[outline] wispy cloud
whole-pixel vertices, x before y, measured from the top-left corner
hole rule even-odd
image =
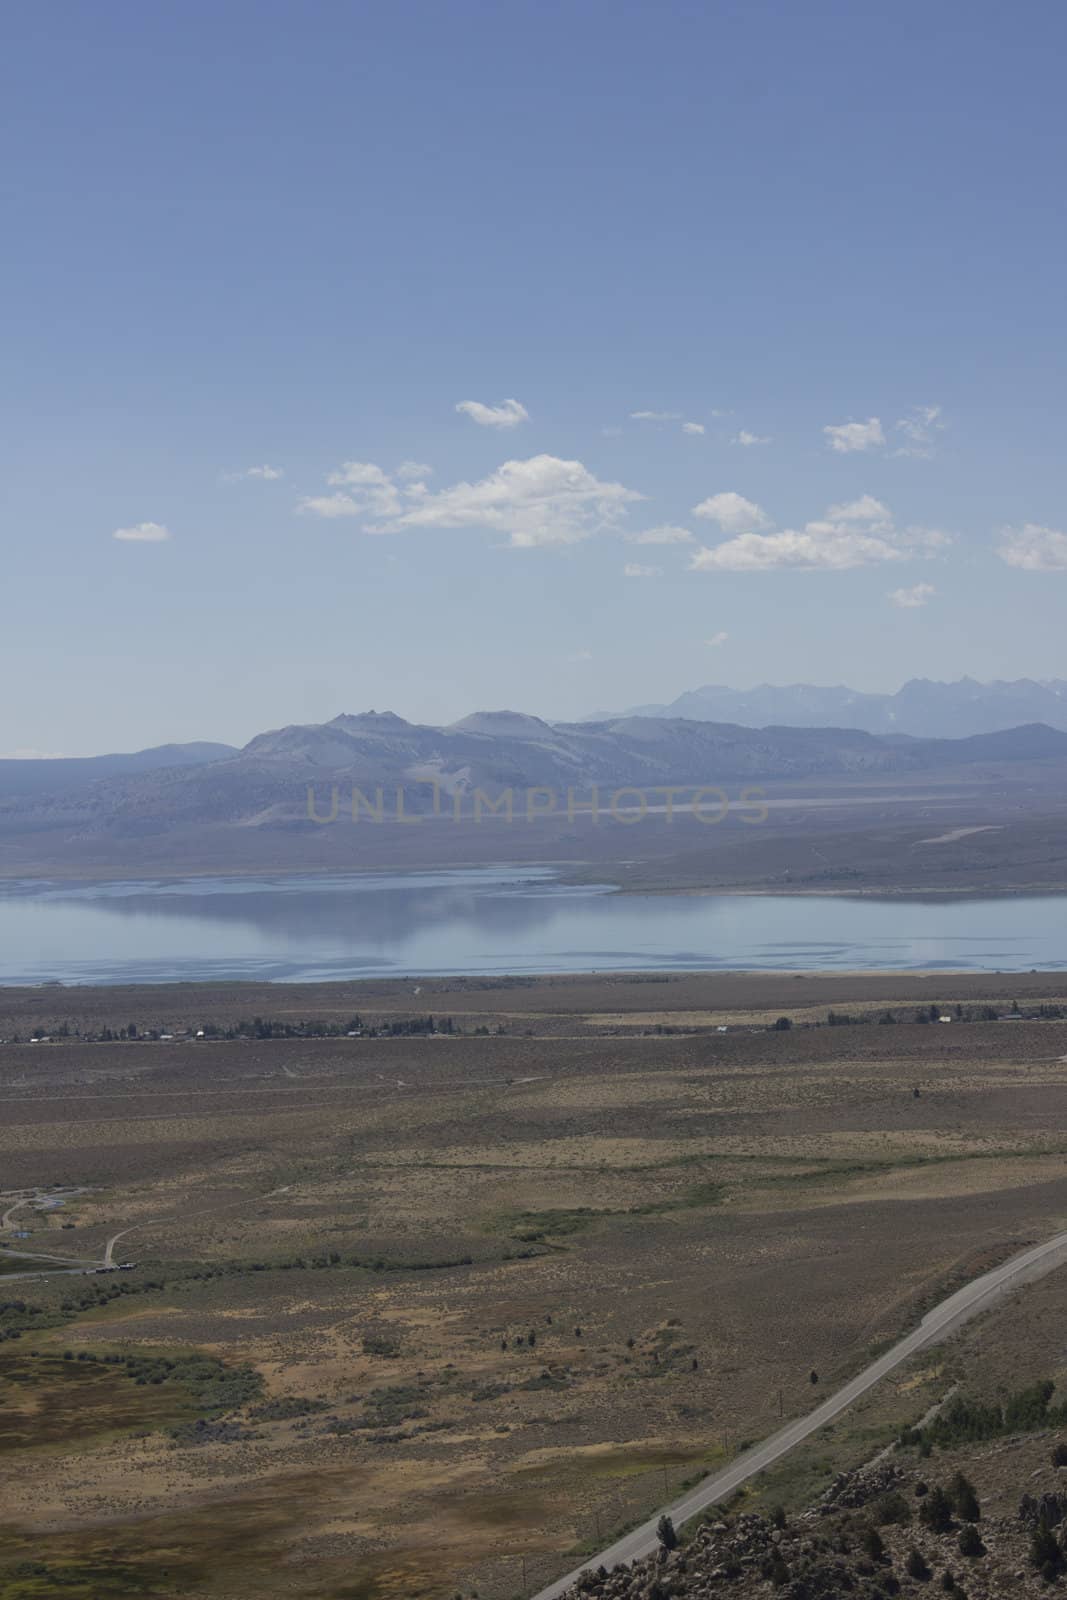
[[[726,491],[712,496],[693,507],[693,515],[705,519],[715,521],[725,533],[739,533],[771,526],[771,520],[758,505],[733,491]]]
[[[581,463],[542,454],[525,460],[510,460],[476,483],[462,482],[433,494],[420,482],[401,485],[374,463],[350,462],[327,478],[335,494],[305,499],[298,509],[318,516],[361,518],[368,533],[392,533],[411,528],[455,529],[481,527],[507,535],[511,546],[521,548],[574,544],[616,525],[629,504],[645,497],[618,483],[601,481]]]
[[[412,460],[404,460],[398,467],[395,474],[396,478],[402,481],[423,480],[433,475],[434,469],[429,465]]]
[[[654,565],[647,565],[631,562],[624,565],[623,573],[626,578],[640,579],[654,578],[662,575],[662,568]]]
[[[457,403],[456,408],[457,412],[463,413],[480,426],[498,429],[511,429],[528,420],[530,414],[518,400],[511,398],[494,405],[487,405],[471,399]]]
[[[900,588],[890,592],[888,598],[892,604],[899,608],[908,609],[916,609],[924,607],[937,592],[934,585],[927,583],[920,583],[908,588]]]
[[[705,434],[705,425],[703,424],[691,421],[687,421],[682,423],[682,432],[688,435],[701,436]]]
[[[770,436],[761,436],[742,428],[731,440],[732,444],[748,448],[768,444],[772,441]]]
[[[1067,571],[1067,533],[1044,526],[1028,523],[1019,528],[1004,529],[997,554],[1008,565],[1025,571],[1042,572]]]
[[[720,631],[715,633],[704,641],[706,645],[712,648],[719,648],[729,640],[730,636],[727,631]]]
[[[865,422],[849,422],[844,424],[824,426],[823,431],[829,445],[835,451],[841,453],[861,452],[884,446],[886,441],[881,422],[877,417],[871,417]]]
[[[691,542],[694,536],[687,528],[666,524],[624,535],[627,543],[638,545],[668,545]]]
[[[114,530],[112,537],[116,540],[123,542],[146,543],[159,543],[167,541],[172,537],[167,527],[154,521],[146,521],[135,525]]]
[[[935,453],[937,435],[944,430],[945,424],[942,418],[942,406],[915,406],[908,416],[896,422],[895,429],[903,435],[904,441],[893,453],[898,456],[930,459]]]
[[[681,421],[683,414],[679,412],[656,410],[637,410],[629,414],[630,420],[637,421],[664,422]]]
[[[284,478],[284,470],[270,465],[265,464],[236,471],[231,471],[224,474],[224,480],[228,482],[236,482],[249,479],[267,481],[276,481]]]

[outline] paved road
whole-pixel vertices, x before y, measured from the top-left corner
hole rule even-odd
[[[703,1480],[700,1484],[603,1551],[588,1558],[582,1566],[540,1591],[533,1600],[555,1600],[572,1586],[581,1571],[603,1565],[609,1570],[618,1563],[629,1563],[652,1552],[657,1544],[656,1525],[665,1511],[678,1526],[729,1495],[743,1483],[778,1460],[814,1432],[828,1424],[883,1377],[920,1350],[935,1343],[990,1306],[1003,1294],[1039,1277],[1067,1261],[1067,1233],[1060,1233],[1045,1243],[1023,1252],[949,1297],[925,1316],[919,1326],[813,1411],[742,1454],[726,1468]]]

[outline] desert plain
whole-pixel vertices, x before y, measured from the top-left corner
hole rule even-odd
[[[0,991],[0,1505],[0,1598],[190,1595],[196,1600],[371,1600],[531,1594],[743,1447],[808,1409],[963,1281],[1067,1225],[1067,986],[1058,975],[736,974],[324,984]],[[994,1390],[1027,1374],[1067,1378],[1060,1281],[1054,1274],[888,1380],[777,1473],[774,1493],[804,1497],[888,1443],[969,1371]]]

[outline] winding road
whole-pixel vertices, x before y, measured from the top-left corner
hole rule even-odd
[[[1010,1291],[1036,1279],[1067,1261],[1067,1231],[1019,1254],[951,1295],[926,1315],[912,1331],[809,1414],[793,1422],[736,1458],[729,1466],[708,1477],[676,1501],[659,1509],[651,1518],[534,1596],[534,1600],[555,1600],[574,1584],[581,1572],[602,1565],[608,1569],[650,1554],[657,1546],[656,1524],[665,1512],[677,1527],[723,1499],[745,1482],[774,1463],[817,1430],[827,1425],[864,1393],[917,1352],[941,1340]]]

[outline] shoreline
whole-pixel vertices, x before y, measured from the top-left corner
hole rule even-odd
[[[12,885],[63,886],[164,884],[287,879],[326,880],[340,878],[383,878],[510,871],[519,875],[550,871],[561,888],[602,888],[625,896],[751,898],[864,899],[925,903],[1067,897],[1067,885],[1043,882],[1008,885],[918,886],[857,885],[845,887],[802,887],[791,884],[736,883],[722,886],[663,882],[628,883],[606,862],[606,870],[597,872],[597,863],[550,858],[520,862],[507,860],[430,865],[306,866],[201,868],[149,870],[132,874],[103,869],[19,871],[0,866],[0,899]]]

